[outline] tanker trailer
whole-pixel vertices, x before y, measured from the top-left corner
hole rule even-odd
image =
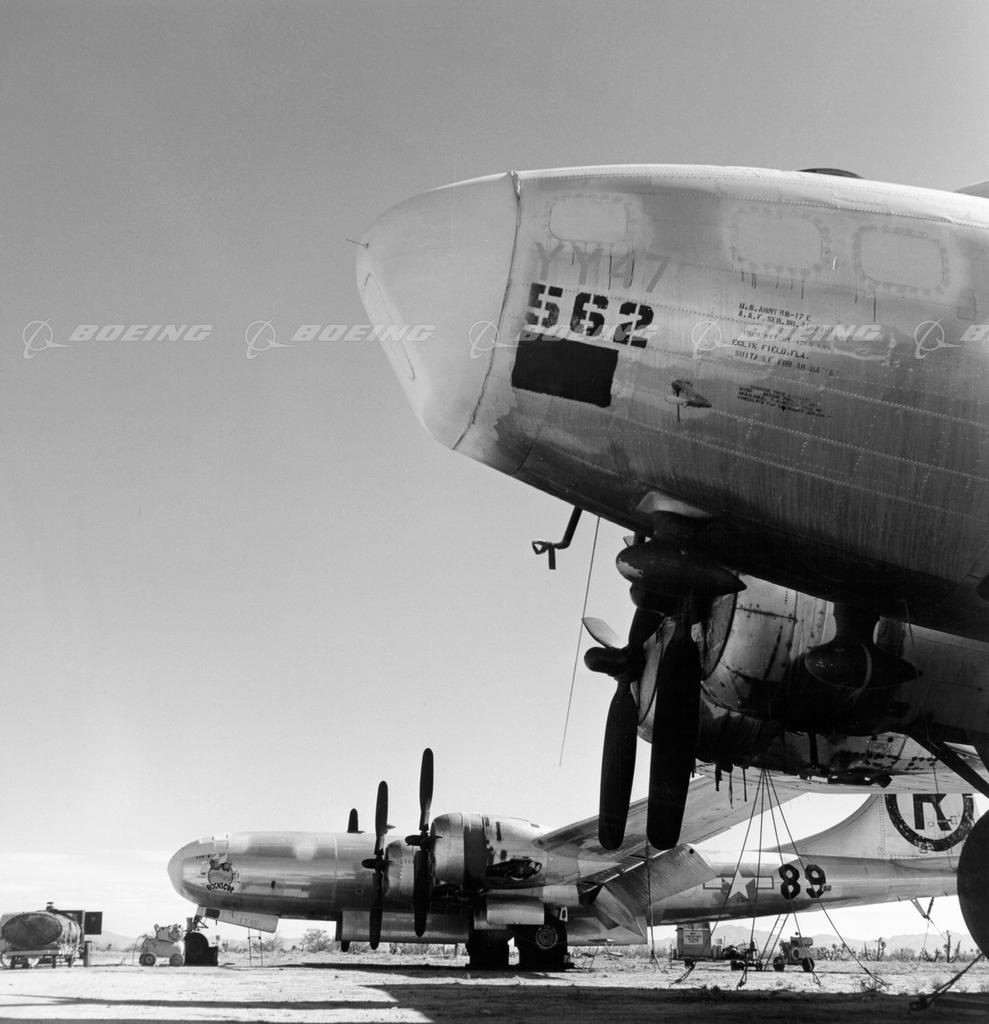
[[[45,910],[5,914],[0,917],[0,965],[7,967],[32,967],[38,964],[48,964],[55,968],[60,960],[71,966],[78,957],[89,967],[91,943],[85,940],[86,933],[99,934],[102,915],[78,911],[58,911],[49,903]]]

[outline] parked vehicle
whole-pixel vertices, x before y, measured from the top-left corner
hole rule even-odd
[[[142,936],[138,946],[139,955],[138,960],[141,966],[150,967],[156,965],[159,959],[166,959],[169,966],[182,966],[185,960],[182,941],[183,930],[179,924],[164,926],[155,924],[153,934]]]
[[[780,952],[773,958],[773,967],[775,971],[782,972],[787,965],[795,966],[799,964],[805,972],[813,972],[815,964],[813,957],[811,956],[814,939],[809,936],[791,936],[790,940],[781,940],[780,945]]]
[[[89,967],[92,943],[85,938],[88,934],[99,935],[102,929],[102,912],[58,911],[50,902],[44,910],[0,915],[0,964],[6,967],[21,967],[28,968],[43,964],[56,967],[61,961],[71,967],[78,958]]]

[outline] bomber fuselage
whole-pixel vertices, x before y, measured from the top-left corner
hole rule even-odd
[[[592,168],[500,175],[425,193],[387,212],[367,231],[358,260],[358,284],[371,317],[384,323],[433,324],[434,335],[424,342],[392,341],[384,345],[421,421],[442,442],[550,493],[648,535],[656,512],[683,512],[700,525],[697,546],[734,568],[802,591],[970,637],[989,640],[989,444],[989,200],[971,196],[812,173],[690,166]]]

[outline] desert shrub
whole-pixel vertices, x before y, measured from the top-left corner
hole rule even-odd
[[[917,953],[912,949],[908,947],[898,947],[888,954],[887,958],[894,961],[907,962],[917,960]]]
[[[305,952],[314,953],[322,952],[330,949],[334,943],[327,930],[313,928],[305,931],[303,934],[299,944],[300,949]]]

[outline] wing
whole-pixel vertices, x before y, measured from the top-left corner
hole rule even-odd
[[[598,839],[598,820],[596,816],[561,827],[542,836],[537,845],[554,859],[557,871],[569,882],[578,882],[586,886],[603,885],[631,872],[641,871],[648,858],[654,900],[707,880],[705,861],[692,846],[715,837],[760,811],[756,804],[759,773],[754,771],[746,787],[736,778],[733,785],[724,777],[718,785],[712,768],[701,766],[689,789],[679,844],[673,851],[658,851],[647,845],[645,835],[647,799],[636,801],[630,807],[625,840],[617,850],[604,850]],[[767,771],[773,803],[781,804],[813,792],[867,797],[871,791],[863,786],[831,784],[824,780],[807,780]],[[972,787],[951,771],[895,776],[885,792],[925,792],[968,793]],[[768,802],[761,809],[768,810]]]
[[[541,839],[539,845],[553,855],[572,858],[581,868],[578,878],[586,880],[602,880],[634,867],[641,867],[646,856],[651,860],[661,858],[663,852],[648,847],[645,840],[646,799],[633,802],[630,808],[625,841],[618,850],[606,851],[598,841],[598,818],[591,817],[547,833]],[[733,787],[724,778],[718,786],[713,775],[705,770],[691,781],[680,838],[681,845],[695,844],[714,837],[753,815],[756,782],[754,778],[747,786],[749,800],[744,799],[743,788],[736,779]],[[772,776],[776,801],[784,803],[808,792],[805,782],[791,777]]]
[[[709,839],[744,821],[758,810],[755,778],[748,788],[748,801],[741,785],[730,786],[726,779],[717,784],[713,774],[701,773],[690,784],[679,845],[671,850],[658,851],[645,842],[646,799],[631,804],[624,844],[614,852],[603,849],[598,839],[598,820],[592,817],[543,835],[537,845],[546,851],[554,863],[554,876],[578,885],[584,893],[587,907],[608,927],[617,926],[642,935],[644,907],[656,906],[666,899],[716,877],[716,873],[693,844]],[[773,802],[784,803],[806,792],[806,787],[792,777],[773,778]]]

